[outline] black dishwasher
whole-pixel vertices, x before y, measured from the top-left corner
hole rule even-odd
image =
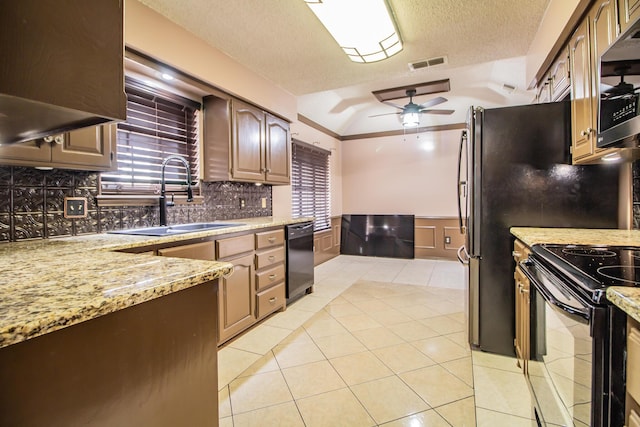
[[[313,222],[305,222],[286,226],[286,260],[287,280],[286,293],[287,303],[310,292],[314,283],[314,264],[313,241]]]

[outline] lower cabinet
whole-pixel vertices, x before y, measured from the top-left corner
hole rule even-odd
[[[458,249],[463,246],[465,237],[460,231],[459,223],[457,218],[415,217],[414,251],[415,258],[443,258],[456,260],[456,254]]]
[[[218,345],[222,344],[244,331],[273,312],[286,309],[286,261],[284,228],[261,232],[217,237],[213,240],[157,249],[157,255],[164,256],[209,260],[216,260],[233,264],[233,272],[219,279],[218,294]]]
[[[233,263],[234,267],[234,272],[227,277],[221,278],[219,282],[219,302],[218,313],[219,311],[218,343],[221,344],[254,324],[256,320],[255,312],[254,287],[254,282],[253,251],[245,255],[237,258],[221,260]]]
[[[328,229],[314,233],[314,267],[337,256],[340,254],[341,217],[331,217],[331,227]]]
[[[626,389],[626,400],[625,405],[626,411],[626,425],[630,427],[640,427],[640,334],[640,324],[629,316],[627,322],[627,344]]]
[[[516,263],[514,276],[515,286],[515,333],[514,346],[518,364],[525,374],[527,373],[530,354],[530,282],[518,265],[519,262],[527,257],[529,253],[529,248],[517,239],[514,244],[513,256]]]

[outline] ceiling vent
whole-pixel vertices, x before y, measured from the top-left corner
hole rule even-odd
[[[408,64],[410,70],[413,71],[420,69],[425,68],[446,64],[448,62],[446,56],[442,56],[440,57],[436,57],[424,60],[422,60],[411,63]]]

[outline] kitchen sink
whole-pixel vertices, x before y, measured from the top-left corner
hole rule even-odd
[[[115,234],[137,235],[154,236],[164,236],[212,230],[241,226],[245,224],[239,223],[228,223],[212,222],[210,223],[198,223],[182,224],[167,226],[150,227],[134,229],[109,231],[108,233]]]

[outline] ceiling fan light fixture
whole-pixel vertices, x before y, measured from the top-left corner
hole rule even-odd
[[[417,112],[405,112],[402,116],[402,123],[403,127],[417,127],[419,124],[420,114]]]
[[[304,0],[309,7],[347,55],[353,62],[366,63],[381,61],[394,55],[403,50],[402,41],[394,21],[392,11],[385,0]]]

